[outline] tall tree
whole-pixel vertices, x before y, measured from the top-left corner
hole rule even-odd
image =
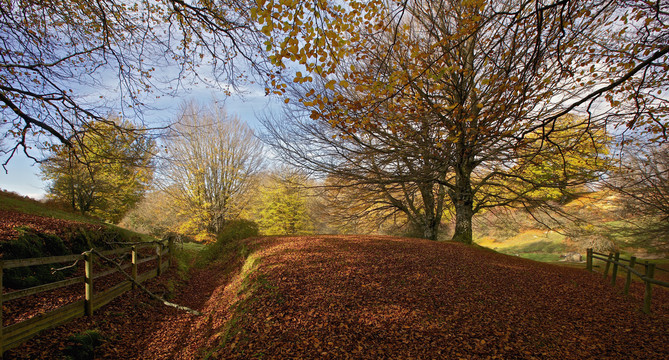
[[[652,148],[634,146],[622,160],[617,170],[606,182],[606,186],[617,194],[622,212],[622,216],[625,226],[621,229],[614,229],[622,232],[645,246],[665,250],[669,249],[669,146],[665,145],[656,148]]]
[[[308,178],[299,172],[283,169],[270,174],[265,178],[259,192],[260,202],[257,216],[257,220],[261,233],[269,235],[281,235],[308,234],[313,232],[314,226],[308,209]]]
[[[263,165],[263,152],[261,143],[254,135],[253,131],[236,116],[230,116],[218,105],[203,106],[191,102],[184,105],[176,125],[173,130],[173,137],[167,145],[169,157],[162,169],[163,181],[163,189],[177,201],[182,213],[190,219],[188,225],[196,232],[204,230],[215,234],[230,220],[235,219],[248,202],[246,196],[254,184],[255,176]]]
[[[419,190],[421,194],[439,193],[438,187],[443,187],[455,211],[454,240],[471,243],[471,219],[475,213],[486,208],[533,200],[538,188],[563,188],[592,179],[592,169],[577,173],[578,166],[570,164],[583,149],[579,141],[564,141],[570,138],[596,143],[589,158],[602,161],[602,134],[617,115],[625,116],[630,113],[604,112],[571,123],[557,120],[571,110],[619,86],[610,58],[624,58],[621,48],[627,46],[625,41],[600,43],[623,21],[622,8],[611,2],[564,2],[544,5],[534,2],[498,2],[442,0],[438,1],[415,1],[402,4],[402,11],[385,27],[373,34],[365,34],[368,47],[340,67],[336,77],[325,78],[319,88],[297,93],[302,105],[310,110],[309,117],[321,123],[301,132],[324,140],[323,133],[340,138],[346,149],[311,153],[324,157],[342,155],[350,164],[360,163],[365,151],[404,164],[413,174],[386,160],[382,163],[400,184],[418,180],[427,182]],[[634,89],[653,93],[658,82],[666,84],[665,64],[652,63],[666,54],[662,47],[645,41],[651,61],[643,62],[647,77]],[[537,178],[537,172],[528,172],[528,165],[553,156],[552,177]],[[661,114],[648,112],[649,101],[634,115],[644,119]],[[639,69],[627,63],[626,76],[632,77]],[[665,104],[663,99],[653,99],[653,106]],[[286,150],[298,146],[282,141]],[[306,154],[305,150],[297,150],[292,156]],[[409,181],[399,181],[398,176],[405,176]],[[616,100],[609,105],[623,106]],[[310,144],[303,139],[296,144]]]
[[[106,122],[91,122],[73,147],[62,145],[53,148],[52,155],[48,160],[41,164],[41,170],[44,178],[50,181],[49,197],[69,205],[72,209],[82,213],[94,215],[114,223],[119,222],[127,211],[133,208],[142,197],[153,175],[152,160],[155,146],[153,141],[142,136],[142,131],[135,129],[130,125],[116,119],[113,126]]]
[[[388,128],[363,129],[339,138],[341,127],[313,121],[309,116],[311,110],[297,105],[288,109],[280,116],[268,116],[263,121],[267,132],[265,141],[274,147],[287,163],[326,175],[330,178],[323,186],[336,190],[330,194],[354,196],[349,205],[349,210],[356,210],[356,214],[350,214],[352,218],[361,216],[374,217],[378,226],[399,212],[409,222],[408,226],[419,230],[424,238],[436,239],[446,205],[446,189],[439,181],[445,181],[449,168],[449,163],[435,153],[436,133],[427,120],[422,122],[414,137],[404,138]]]

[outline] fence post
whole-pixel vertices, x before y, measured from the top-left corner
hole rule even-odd
[[[155,276],[160,276],[161,274],[162,256],[162,252],[163,248],[162,244],[158,244],[160,245],[156,245],[157,259],[157,275]]]
[[[647,279],[653,279],[655,268],[655,264],[649,264],[646,268],[646,275],[644,280],[646,284],[644,299],[644,312],[648,314],[651,312],[651,303],[652,287],[652,283]]]
[[[593,249],[591,248],[589,248],[585,251],[587,251],[586,260],[586,269],[591,272],[592,272],[593,258]]]
[[[628,295],[631,279],[631,271],[634,267],[636,263],[636,258],[635,256],[631,256],[629,265],[630,269],[627,271],[627,275],[626,280],[624,287],[624,294]]]
[[[131,275],[134,282],[132,284],[132,288],[133,290],[136,286],[135,282],[137,281],[137,250],[136,246],[132,246],[131,251],[131,260],[132,266],[131,271]]]
[[[609,269],[610,267],[611,262],[613,255],[614,254],[610,253],[609,252],[608,259],[606,262],[605,270],[603,275],[605,279],[607,278]]]
[[[93,316],[93,308],[92,304],[93,296],[93,252],[87,252],[84,254],[85,264],[85,315],[89,316]]]
[[[614,256],[614,258],[615,262],[613,263],[612,276],[611,285],[614,286],[616,282],[618,269],[618,262],[620,258],[620,256],[619,252],[616,252]]]
[[[169,237],[168,240],[168,266],[171,266],[173,262],[172,257],[173,259],[174,253],[174,242],[173,237]]]

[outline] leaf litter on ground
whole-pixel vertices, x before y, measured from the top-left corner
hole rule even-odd
[[[653,314],[647,315],[641,312],[643,284],[633,284],[630,296],[623,296],[621,286],[613,287],[599,274],[577,269],[532,261],[462,244],[377,236],[300,236],[250,239],[247,243],[259,260],[254,271],[240,276],[244,260],[236,258],[193,271],[188,279],[177,286],[174,301],[201,311],[204,315],[198,317],[163,306],[137,291],[127,293],[99,311],[91,318],[81,318],[52,330],[5,354],[7,358],[33,358],[37,355],[56,354],[68,336],[89,329],[98,329],[107,339],[96,351],[96,358],[150,359],[253,358],[338,358],[373,359],[445,358],[496,359],[669,358],[669,292],[659,286],[653,289]],[[167,275],[150,281],[147,285],[154,292],[166,292],[173,269]]]

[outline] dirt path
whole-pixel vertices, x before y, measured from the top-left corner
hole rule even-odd
[[[233,258],[226,262],[217,263],[201,269],[193,269],[188,279],[181,280],[174,267],[160,277],[149,280],[145,286],[159,296],[168,296],[173,293],[178,294],[171,301],[204,312],[205,316],[195,316],[163,305],[139,290],[134,290],[126,293],[94,313],[94,317],[83,317],[61,326],[43,332],[38,336],[18,347],[5,352],[4,359],[63,359],[62,351],[70,344],[66,338],[86,330],[98,330],[105,338],[102,344],[95,351],[95,359],[201,359],[201,349],[215,346],[217,331],[230,317],[229,309],[234,299],[232,288],[234,278],[242,264],[240,258]]]
[[[241,258],[197,270],[177,288],[175,301],[204,312],[204,316],[197,317],[160,305],[138,292],[128,293],[101,310],[92,318],[82,318],[53,330],[6,354],[5,358],[53,358],[64,345],[63,338],[82,330],[97,328],[108,338],[96,353],[96,358],[125,359],[200,359],[209,354],[213,358],[330,358],[334,359],[425,358],[581,359],[586,358],[669,358],[669,292],[657,289],[653,299],[654,315],[648,316],[640,312],[642,289],[636,285],[631,297],[623,297],[620,288],[613,288],[598,275],[581,270],[534,262],[457,244],[385,237],[320,236],[307,237],[264,238],[251,241],[251,246],[260,249],[253,255],[260,258],[259,267],[252,273],[250,285],[240,286],[242,279],[234,276],[242,267]],[[165,276],[151,281],[150,286],[154,291],[167,293],[172,287]],[[247,288],[245,301],[236,302],[239,288]]]

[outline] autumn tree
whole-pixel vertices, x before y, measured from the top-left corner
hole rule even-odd
[[[334,207],[351,211],[348,217],[340,212],[338,217],[347,222],[359,222],[356,218],[365,217],[378,226],[400,213],[408,222],[407,226],[419,230],[422,237],[436,240],[446,204],[446,188],[439,183],[439,179],[445,181],[448,173],[448,162],[433,153],[437,134],[426,119],[414,138],[402,138],[390,130],[379,127],[371,131],[364,129],[344,137],[338,137],[341,128],[314,121],[309,117],[310,109],[295,105],[280,115],[268,116],[263,120],[266,130],[265,141],[273,146],[284,161],[308,170],[326,175],[328,180],[322,185],[328,188]]]
[[[515,165],[514,171],[522,180],[520,186],[527,182],[533,184],[532,191],[526,195],[528,202],[556,201],[561,205],[581,194],[589,191],[587,186],[599,181],[602,175],[611,170],[613,166],[610,149],[615,146],[611,135],[604,128],[596,128],[584,118],[580,118],[572,115],[566,115],[557,119],[555,123],[556,132],[543,142],[535,142],[527,149],[523,149]],[[529,138],[541,138],[543,134],[537,132],[526,135]],[[511,187],[516,182],[514,178],[507,179]]]
[[[624,226],[612,230],[626,234],[628,240],[635,239],[640,244],[666,250],[669,244],[669,148],[666,144],[659,147],[629,146],[617,169],[605,182],[606,187],[618,196]]]
[[[261,143],[254,135],[253,131],[237,117],[228,115],[222,107],[217,104],[204,106],[191,102],[183,106],[177,123],[174,127],[172,137],[167,145],[169,156],[161,170],[163,190],[176,200],[181,213],[191,219],[186,223],[188,232],[195,233],[206,231],[215,234],[224,226],[227,221],[235,219],[248,203],[247,193],[254,186],[255,176],[263,167],[263,151]]]
[[[628,126],[662,134],[666,118],[662,115],[638,116],[634,109],[643,108],[663,100],[658,93],[646,90],[665,86],[661,75],[666,72],[666,4],[639,0],[613,1],[596,0],[592,1],[558,0],[554,1],[518,0],[509,2],[455,1],[326,1],[310,2],[286,1],[226,1],[222,2],[169,0],[124,2],[116,0],[103,0],[94,2],[21,0],[1,2],[0,99],[6,137],[5,162],[21,149],[32,157],[31,146],[43,146],[54,138],[67,145],[92,120],[103,120],[109,110],[133,112],[140,120],[145,103],[190,83],[189,79],[220,87],[224,91],[247,79],[264,83],[268,93],[285,94],[286,82],[294,79],[287,65],[294,64],[304,67],[294,78],[297,82],[309,82],[324,76],[331,88],[342,79],[330,77],[349,65],[349,59],[360,60],[370,57],[365,53],[389,32],[402,32],[406,24],[422,17],[427,41],[414,41],[412,46],[429,55],[430,38],[439,40],[431,44],[443,48],[447,42],[480,42],[475,39],[491,39],[505,52],[523,41],[527,57],[514,64],[539,70],[543,58],[553,58],[557,69],[579,78],[578,94],[557,113],[550,115],[555,118],[577,107],[604,98],[630,115]],[[409,51],[410,58],[430,58],[422,65],[450,73],[459,71],[440,60],[441,56],[429,57],[406,47],[407,40],[390,33],[392,46],[383,46],[389,53]],[[369,99],[373,103],[383,102],[397,90],[397,86],[379,87],[386,80],[378,78],[379,92]],[[369,73],[343,80],[361,86]],[[627,107],[630,92],[636,94],[634,107]],[[404,77],[396,76],[390,84],[408,83]],[[429,18],[445,14],[448,21],[433,21]],[[574,49],[583,51],[579,61],[572,58]],[[330,96],[316,99],[325,104],[338,97]],[[418,68],[413,74],[421,77],[430,74]],[[442,27],[450,21],[450,30]]]
[[[658,37],[665,28],[650,7],[633,7],[634,19],[624,14],[630,3],[619,5],[609,2],[574,3],[569,1],[543,5],[533,2],[415,1],[404,4],[391,23],[375,33],[362,34],[369,46],[360,53],[342,63],[336,76],[322,78],[320,87],[305,87],[291,98],[300,100],[305,114],[317,125],[301,126],[303,137],[285,133],[280,147],[290,150],[287,159],[303,159],[305,154],[326,159],[339,156],[349,163],[356,164],[366,151],[374,151],[395,161],[411,160],[429,169],[422,178],[444,187],[455,214],[454,240],[471,243],[471,219],[474,214],[487,208],[532,202],[540,193],[539,188],[563,189],[594,179],[606,155],[605,144],[609,127],[635,127],[641,122],[648,126],[647,131],[662,131],[665,100],[654,96],[659,87],[666,86],[666,64],[654,61],[666,56],[666,48],[647,39]],[[645,34],[645,39],[633,45],[636,50],[621,69],[611,61],[631,55],[621,49],[631,45],[619,26],[624,24]],[[323,143],[334,137],[347,144],[345,150],[301,149],[295,144],[309,144],[305,139],[313,133]],[[562,116],[584,104],[586,112],[570,121],[561,121]],[[630,96],[624,101],[615,99],[627,91]],[[296,83],[301,83],[306,74],[297,74]],[[577,164],[585,159],[591,164],[584,168]],[[582,157],[588,141],[590,154]],[[609,100],[609,111],[605,107],[602,97]],[[644,29],[643,20],[655,26]],[[549,169],[551,176],[538,176]],[[350,144],[358,143],[361,148],[353,149]],[[392,170],[391,161],[383,164]],[[549,167],[544,164],[548,158],[552,163]]]
[[[152,161],[156,143],[144,137],[142,131],[135,129],[129,124],[115,119],[113,126],[106,122],[91,122],[72,147],[62,145],[54,147],[51,156],[40,166],[43,177],[50,182],[48,197],[68,205],[72,210],[99,217],[111,222],[116,223],[141,200],[153,176]]]
[[[298,172],[285,169],[280,169],[268,174],[263,180],[259,189],[259,202],[257,212],[257,220],[261,233],[269,235],[281,235],[308,234],[313,232],[314,228],[309,209],[309,180],[305,175]]]
[[[119,226],[141,233],[148,234],[159,238],[171,232],[177,232],[186,220],[183,216],[180,216],[178,208],[174,206],[174,201],[166,192],[159,189],[152,189],[147,191],[141,201],[125,215],[119,224]]]
[[[409,217],[399,208],[393,205],[389,198],[384,193],[377,191],[377,186],[364,185],[338,177],[334,174],[329,174],[319,187],[319,197],[321,204],[320,211],[321,215],[327,222],[328,227],[338,234],[371,234],[376,233],[392,235],[405,235],[415,237],[425,237],[424,228],[420,223],[411,222]]]
[[[151,106],[157,97],[172,96],[179,90],[195,83],[211,86],[229,94],[244,84],[266,83],[268,93],[283,94],[285,83],[281,78],[286,68],[284,61],[307,64],[309,68],[331,71],[337,62],[336,58],[323,57],[334,48],[345,45],[341,40],[357,31],[353,25],[365,21],[363,15],[376,13],[382,1],[308,2],[263,0],[257,1],[234,0],[213,2],[206,0],[142,0],[127,2],[118,0],[74,1],[2,0],[0,7],[0,111],[6,121],[0,124],[7,139],[3,153],[5,163],[21,150],[36,160],[35,148],[48,146],[55,140],[69,146],[90,121],[103,121],[108,112],[123,112],[124,117],[142,121],[144,108]],[[144,123],[144,128],[162,125]]]

